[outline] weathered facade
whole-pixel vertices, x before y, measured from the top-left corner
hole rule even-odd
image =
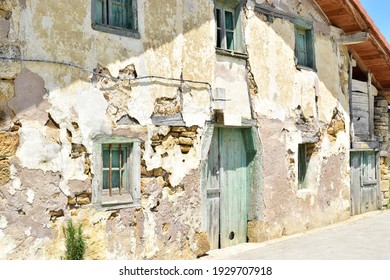
[[[75,1],[3,0],[0,6],[0,259],[60,259],[65,251],[63,227],[69,219],[83,226],[87,242],[86,259],[191,259],[203,255],[209,250],[249,241],[258,242],[345,220],[352,214],[350,153],[355,147],[352,94],[353,66],[359,67],[357,78],[371,69],[362,61],[355,61],[359,56],[349,46],[349,31],[336,27],[318,1],[286,0],[265,1],[207,0],[128,1],[92,0]],[[384,83],[369,74],[366,82],[374,82],[379,92],[375,98],[368,93],[366,111],[368,139],[361,139],[364,143],[379,142],[366,150],[375,153],[375,190],[381,203],[388,198],[387,166],[388,116]]]

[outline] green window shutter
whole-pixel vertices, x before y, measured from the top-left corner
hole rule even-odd
[[[125,0],[110,0],[109,3],[110,8],[109,11],[110,11],[109,20],[110,25],[118,27],[123,27],[123,22],[124,8],[123,1]]]
[[[314,40],[314,35],[312,23],[310,21],[300,18],[295,18],[295,55],[297,60],[297,64],[301,66],[311,67],[309,68],[315,69],[315,63]]]
[[[240,27],[240,18],[241,6],[240,1],[217,1],[216,5],[215,16],[217,29],[216,34],[216,47],[228,50],[235,50],[242,51],[242,47]]]
[[[132,0],[126,0],[125,5],[125,22],[124,27],[128,29],[134,29],[134,22],[133,9],[133,5]]]
[[[306,44],[307,56],[306,54],[307,62],[307,66],[308,66],[314,69],[315,67],[315,61],[314,48],[313,31],[311,28],[310,30],[306,30]]]
[[[106,12],[105,5],[106,1],[102,0],[96,0],[94,1],[95,5],[95,22],[97,23],[104,24],[105,22],[104,17],[105,19],[105,10]]]
[[[235,50],[237,50],[243,52],[244,50],[243,36],[241,30],[241,25],[240,16],[242,7],[243,6],[239,3],[234,10],[235,22]]]
[[[307,42],[306,31],[301,29],[297,29],[296,36],[296,55],[298,60],[298,64],[301,65],[307,66]]]
[[[216,9],[216,13],[217,31],[217,41],[216,45],[218,48],[222,48],[223,35],[222,26],[222,12],[220,8],[218,8]]]
[[[224,16],[225,18],[225,23],[226,41],[226,48],[230,50],[234,50],[235,49],[234,40],[234,30],[235,32],[234,16],[233,12],[225,10]]]

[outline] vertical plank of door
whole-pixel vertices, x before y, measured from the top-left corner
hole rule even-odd
[[[246,242],[247,223],[246,194],[246,153],[241,131],[238,129],[229,129],[225,128],[220,130],[220,148],[221,170],[221,247],[232,246],[241,243]],[[234,234],[234,238],[231,238],[230,234]]]
[[[219,161],[218,157],[219,153],[218,140],[218,128],[216,128],[213,135],[208,157],[207,178],[208,182],[207,183],[208,224],[208,230],[210,246],[210,249],[219,249],[220,222],[220,198],[219,193],[214,191],[219,190]]]
[[[361,178],[361,170],[362,166],[361,161],[361,152],[351,152],[350,156],[351,166],[351,215],[356,215],[360,213],[360,209],[361,183],[362,185]]]

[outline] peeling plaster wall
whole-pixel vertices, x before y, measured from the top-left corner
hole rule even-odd
[[[2,39],[2,55],[36,61],[13,62],[1,61],[1,130],[0,183],[1,213],[0,217],[1,259],[60,259],[64,254],[64,237],[62,229],[68,219],[73,219],[76,224],[82,224],[87,242],[86,259],[187,259],[202,255],[209,249],[206,233],[201,231],[199,171],[202,128],[211,117],[210,107],[211,91],[208,85],[213,81],[215,55],[212,36],[213,4],[208,1],[146,1],[138,0],[139,39],[96,31],[91,29],[91,1],[72,1],[65,3],[34,1],[2,1],[8,14],[0,19],[0,35]],[[91,204],[94,170],[93,140],[97,135],[111,135],[133,136],[142,140],[141,206],[107,211],[97,209]],[[181,112],[183,126],[157,126],[152,123],[152,116],[167,116]],[[132,81],[137,76],[162,76],[163,80],[147,79]],[[199,81],[203,83],[180,82],[180,79]],[[100,74],[92,74],[92,70]]]
[[[295,37],[293,23],[285,19],[275,18],[269,22],[266,16],[254,12],[249,5],[248,14],[249,19],[246,36],[251,71],[258,88],[257,92],[252,92],[253,105],[258,119],[260,134],[263,146],[264,211],[262,220],[249,222],[249,238],[253,241],[260,241],[295,233],[347,219],[350,215],[349,168],[349,116],[348,93],[348,51],[345,47],[337,45],[334,40],[338,34],[332,34],[329,27],[310,1],[281,1],[266,1],[280,10],[312,20],[314,28],[316,65],[317,71],[296,68],[294,61]],[[315,147],[309,163],[305,189],[298,189],[298,146],[302,143],[313,143]]]
[[[200,0],[138,1],[138,20],[140,39],[96,31],[91,28],[91,1],[23,1],[9,0],[0,2],[0,55],[40,61],[0,61],[0,210],[0,259],[59,259],[64,253],[65,246],[62,228],[69,218],[82,225],[87,239],[86,259],[188,259],[203,255],[210,248],[203,220],[204,202],[200,190],[202,153],[206,122],[213,119],[210,100],[215,88],[225,88],[227,99],[225,117],[235,125],[243,118],[251,118],[251,101],[255,114],[263,149],[262,184],[263,211],[257,215],[260,219],[249,223],[248,234],[251,241],[258,241],[296,232],[345,219],[349,214],[349,135],[347,49],[337,46],[328,33],[316,29],[317,72],[296,69],[294,62],[294,27],[290,22],[277,19],[272,23],[266,22],[265,17],[253,12],[254,1],[248,1],[243,18],[248,61],[234,57],[217,55],[215,51],[214,1]],[[96,172],[94,165],[93,138],[102,134],[134,137],[141,140],[141,201],[138,207],[104,211],[92,205],[92,181]],[[318,167],[310,179],[311,184],[307,190],[297,190],[297,145],[312,137],[318,139],[312,165]],[[316,20],[320,26],[327,26],[309,1],[281,1],[271,1],[278,7]],[[154,118],[181,116],[180,123],[154,124]],[[178,80],[148,78],[133,80],[145,76],[159,76]]]

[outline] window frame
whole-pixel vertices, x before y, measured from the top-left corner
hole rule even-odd
[[[141,170],[141,141],[138,139],[125,136],[99,135],[94,139],[92,160],[92,170],[94,175],[92,182],[92,203],[99,208],[108,208],[112,209],[140,206],[140,192]],[[110,144],[113,145],[121,145],[126,146],[130,149],[128,150],[126,171],[128,174],[128,184],[122,187],[122,192],[121,194],[117,188],[113,189],[111,195],[109,190],[103,188],[103,172],[106,167],[104,167],[103,151],[103,147]]]
[[[316,71],[315,47],[314,38],[314,34],[313,25],[311,21],[300,18],[296,18],[294,23],[295,29],[295,57],[296,67],[299,68],[308,69]],[[299,45],[299,36],[304,34],[305,59],[304,63],[301,62],[299,53],[302,51]]]
[[[126,1],[132,1],[131,5],[132,9],[132,28],[119,27],[109,23],[110,17],[107,13],[107,11],[112,9],[112,2],[118,2],[113,0],[92,0],[91,5],[91,18],[92,22],[91,25],[93,30],[100,31],[110,33],[117,35],[131,37],[138,39],[140,38],[138,31],[138,19],[137,4],[137,0],[123,0]],[[103,2],[103,7],[102,22],[97,22],[98,13],[96,7],[98,1]],[[123,3],[123,8],[126,9],[126,2]]]
[[[244,39],[242,35],[241,26],[241,13],[242,5],[241,1],[227,0],[215,0],[215,10],[214,14],[215,20],[215,46],[217,51],[221,52],[244,53],[243,47],[243,43]],[[233,48],[231,49],[227,48],[227,39],[226,32],[227,34],[226,23],[225,12],[232,13],[233,19]],[[221,25],[222,26],[218,27],[218,10],[220,10],[220,19]],[[221,32],[222,36],[220,40],[218,40],[218,34],[219,30]],[[231,30],[227,32],[232,32]]]

